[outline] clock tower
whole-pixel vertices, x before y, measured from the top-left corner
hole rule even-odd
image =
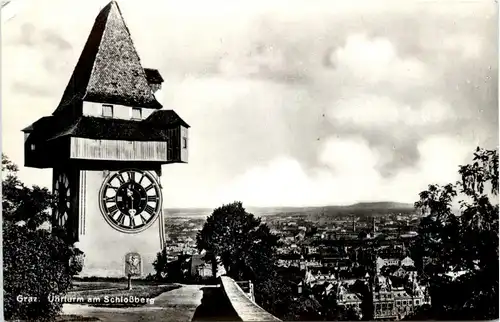
[[[155,92],[160,89],[163,79],[158,70],[143,68],[118,4],[113,0],[99,13],[60,102],[52,115],[43,117],[23,130],[25,134],[25,167],[53,168],[53,190],[57,201],[53,212],[53,225],[63,228],[71,240],[78,243],[85,256],[82,276],[124,277],[125,257],[132,252],[141,258],[141,274],[146,275],[153,272],[152,263],[164,244],[164,226],[161,179],[163,165],[174,163],[188,163],[188,125],[174,110],[166,109],[156,100]]]

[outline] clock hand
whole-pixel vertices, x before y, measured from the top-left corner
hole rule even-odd
[[[135,212],[134,205],[134,199],[132,194],[130,197],[131,203],[129,211],[129,215],[132,215],[133,212]]]

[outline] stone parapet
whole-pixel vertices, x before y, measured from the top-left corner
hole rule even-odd
[[[224,293],[227,297],[232,306],[242,321],[282,321],[277,318],[262,308],[253,301],[241,288],[233,279],[227,276],[220,276],[221,283],[221,287]]]

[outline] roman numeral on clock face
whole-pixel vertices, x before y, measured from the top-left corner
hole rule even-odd
[[[120,225],[124,225],[125,217],[125,215],[124,214],[120,212],[118,218],[117,217],[116,222],[120,224]]]
[[[153,206],[147,205],[146,204],[145,210],[148,214],[153,215],[155,211],[155,208],[151,207]]]
[[[150,202],[156,202],[158,199],[158,197],[156,196],[147,196],[147,201]]]
[[[139,217],[141,221],[143,224],[146,223],[147,223],[148,219],[146,219],[146,216],[145,218],[144,213],[141,213]]]
[[[130,181],[135,181],[135,172],[133,171],[129,171],[127,172],[129,180]]]
[[[108,212],[112,217],[118,210],[118,208],[116,204],[108,208]]]
[[[115,202],[115,198],[114,196],[112,197],[105,197],[104,201],[107,203],[114,202]]]
[[[112,185],[110,184],[112,183],[108,183],[107,186],[107,188],[110,188],[116,191],[117,189],[118,191],[119,187],[116,187]]]
[[[123,179],[122,173],[121,173],[117,175],[117,179],[120,181],[120,185],[124,184],[125,182],[124,177]]]

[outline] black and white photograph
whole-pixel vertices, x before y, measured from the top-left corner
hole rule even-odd
[[[1,240],[2,321],[102,321],[110,322],[175,321],[382,321],[499,320],[499,198],[498,3],[494,0],[267,0],[244,1],[214,0],[1,0],[2,229]]]

